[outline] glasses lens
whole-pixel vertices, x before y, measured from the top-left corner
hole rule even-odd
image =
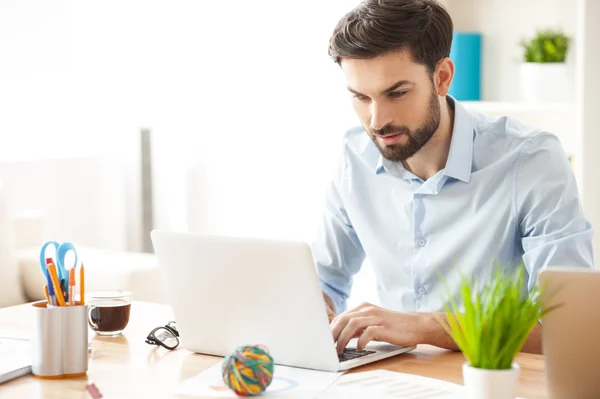
[[[167,346],[170,347],[174,347],[178,344],[178,340],[176,336],[170,331],[164,327],[160,327],[154,334],[156,338]]]

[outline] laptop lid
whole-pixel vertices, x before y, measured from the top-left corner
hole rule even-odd
[[[600,393],[600,271],[588,269],[576,269],[548,268],[539,273],[539,282],[541,287],[547,286],[547,293],[543,298],[549,305],[561,305],[542,319],[542,334],[543,352],[545,357],[549,399],[574,398],[597,398]]]
[[[164,277],[169,298],[181,337],[181,346],[193,352],[222,356],[232,353],[237,346],[261,344],[267,347],[277,364],[331,371],[338,371],[339,363],[310,248],[307,243],[246,238],[224,237],[154,230],[151,234],[153,245]]]

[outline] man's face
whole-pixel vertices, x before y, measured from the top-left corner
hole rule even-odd
[[[426,66],[413,61],[408,51],[399,51],[371,59],[342,59],[341,66],[346,78],[347,87],[353,95],[352,103],[365,129],[384,157],[392,162],[401,162],[409,158],[419,151],[434,134],[440,124],[440,102],[429,71]]]

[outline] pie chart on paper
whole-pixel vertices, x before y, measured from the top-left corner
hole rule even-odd
[[[270,384],[267,388],[266,392],[272,393],[283,392],[295,389],[298,387],[298,382],[294,380],[286,378],[280,377],[274,377]],[[210,386],[211,389],[216,392],[225,392],[230,390],[223,382],[217,382],[219,383]]]

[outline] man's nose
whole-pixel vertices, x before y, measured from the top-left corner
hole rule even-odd
[[[375,130],[380,130],[391,123],[393,119],[391,110],[389,106],[375,102],[371,103],[371,120],[370,127]]]

